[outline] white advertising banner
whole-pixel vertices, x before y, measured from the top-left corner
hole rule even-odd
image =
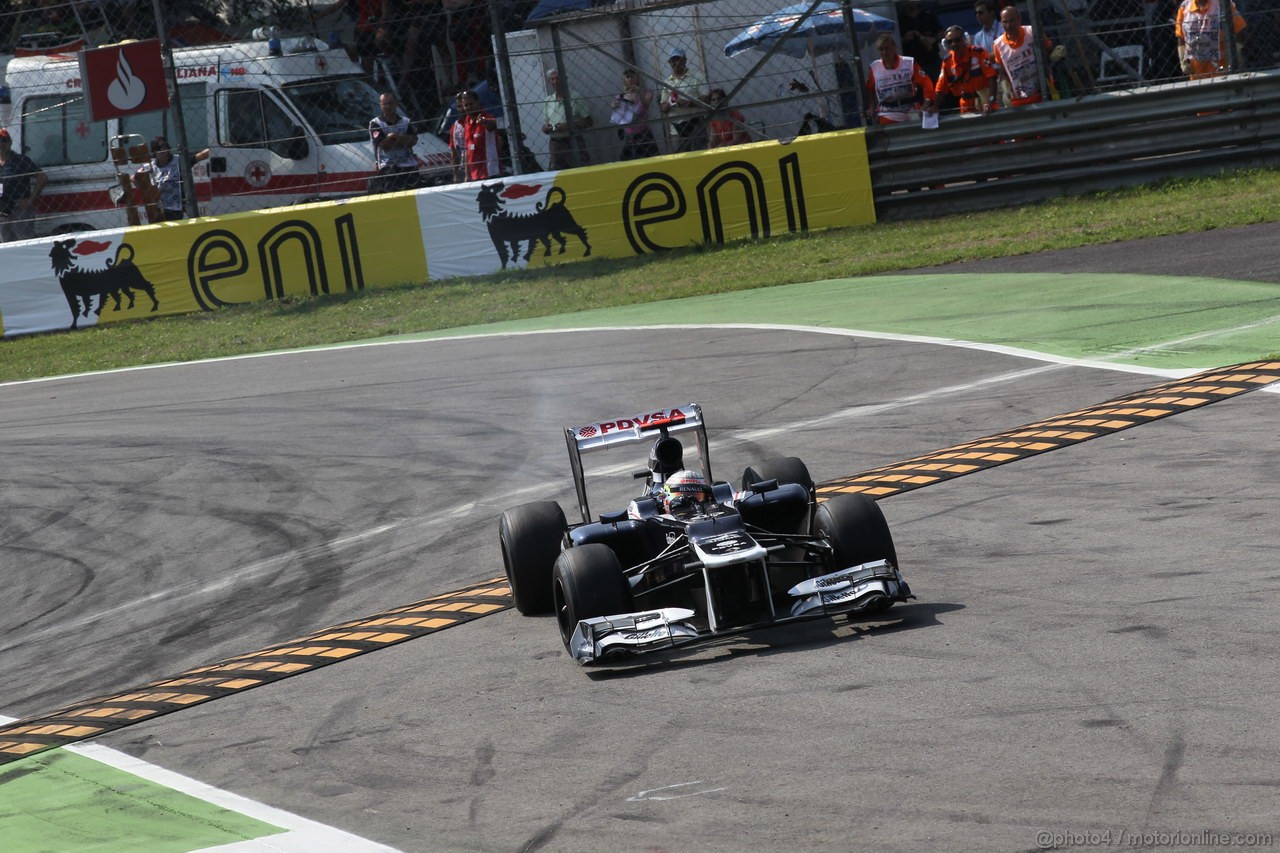
[[[546,172],[532,175],[455,185],[419,193],[416,197],[430,279],[487,274],[510,268],[521,268],[559,254],[564,234],[554,229],[564,219],[563,192],[554,186],[558,172]]]
[[[137,272],[131,247],[123,241],[122,230],[95,232],[82,238],[71,235],[61,239],[26,241],[4,246],[2,258],[3,279],[0,283],[0,318],[5,336],[96,325],[104,309],[119,311],[122,305],[132,305],[139,296],[146,303],[145,290],[150,288]]]

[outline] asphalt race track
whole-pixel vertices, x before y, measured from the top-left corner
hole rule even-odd
[[[98,742],[214,785],[405,851],[1027,850],[1113,836],[1118,848],[1157,848],[1161,833],[1275,833],[1280,734],[1274,723],[1280,656],[1276,547],[1278,395],[1256,392],[1106,437],[882,501],[917,601],[870,621],[822,621],[765,632],[621,670],[581,670],[566,657],[552,621],[507,612],[121,730]],[[1161,377],[1048,363],[977,350],[779,330],[676,329],[530,335],[333,350],[0,387],[8,498],[0,534],[7,608],[0,612],[0,712],[21,718],[290,639],[501,574],[495,521],[508,505],[548,497],[573,506],[562,426],[692,400],[705,406],[716,477],[737,481],[744,466],[777,454],[803,457],[817,480],[831,480],[1156,385]],[[592,493],[601,507],[630,493],[627,478]]]

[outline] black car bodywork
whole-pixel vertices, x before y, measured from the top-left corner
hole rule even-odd
[[[670,648],[769,625],[836,614],[876,612],[913,597],[897,568],[897,556],[887,524],[875,501],[863,494],[838,495],[819,504],[806,466],[794,456],[770,460],[744,470],[740,489],[712,478],[706,430],[700,405],[687,404],[564,430],[582,519],[569,525],[558,503],[542,500],[505,511],[498,527],[504,562],[517,608],[526,615],[555,612],[565,646],[578,663],[589,664]],[[625,509],[592,516],[587,498],[583,454],[649,442],[649,465],[631,476],[645,481],[641,492]],[[684,447],[676,435],[690,433],[714,498],[686,518],[664,513],[660,493],[665,479],[685,467]]]

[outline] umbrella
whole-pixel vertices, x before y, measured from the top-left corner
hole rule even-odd
[[[843,50],[849,46],[842,6],[834,2],[821,2],[812,13],[783,43],[777,52],[801,59],[808,54],[816,55]],[[727,58],[749,49],[770,50],[812,4],[801,3],[780,9],[748,27],[745,31],[726,44],[723,50]],[[892,20],[858,9],[852,9],[855,30],[860,33],[892,33],[896,25]]]

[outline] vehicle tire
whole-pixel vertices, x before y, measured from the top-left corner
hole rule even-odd
[[[561,551],[567,524],[561,507],[555,501],[541,501],[518,506],[503,513],[499,525],[499,535],[504,565],[516,608],[523,615],[543,614],[552,611],[552,573],[557,558]]]
[[[806,490],[807,502],[804,507],[789,506],[782,511],[770,510],[763,513],[753,513],[750,522],[768,531],[783,534],[803,534],[809,531],[811,523],[811,510],[814,497],[814,483],[805,463],[797,457],[777,457],[744,469],[741,488],[744,492],[754,483],[776,479],[780,485],[799,484]],[[788,560],[801,559],[801,552],[790,548],[783,553],[782,558]]]
[[[896,567],[898,565],[896,551],[888,525],[877,503],[868,496],[861,494],[841,494],[819,504],[813,522],[813,535],[826,537],[833,547],[833,568],[838,569],[880,559],[886,559]]]
[[[741,488],[745,490],[755,483],[767,480],[776,479],[780,483],[796,483],[802,485],[812,494],[814,483],[804,462],[796,457],[780,457],[764,461],[757,465],[749,467],[744,470]]]
[[[865,494],[841,494],[819,504],[813,522],[813,535],[827,538],[833,547],[832,570],[881,559],[888,560],[893,566],[898,567],[896,551],[888,525],[877,503]],[[885,598],[866,608],[861,613],[884,611],[892,606],[892,600]]]
[[[556,615],[562,639],[567,648],[579,621],[595,617],[630,613],[633,608],[630,587],[615,553],[607,545],[592,543],[564,550],[556,560],[553,572],[552,593]]]

